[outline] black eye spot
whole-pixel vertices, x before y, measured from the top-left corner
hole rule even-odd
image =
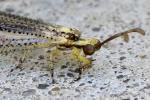
[[[18,34],[21,34],[21,32],[18,32]]]
[[[65,32],[61,32],[61,34],[65,34]]]
[[[30,45],[32,45],[31,41],[29,44]]]
[[[16,31],[13,31],[13,33],[16,33]]]
[[[76,38],[74,34],[68,33],[68,37],[69,35],[68,39],[72,40],[76,40],[74,39]]]
[[[8,30],[8,32],[11,32],[11,30]]]
[[[28,43],[24,43],[25,47],[27,44]]]
[[[79,37],[75,36],[75,41],[79,40]]]
[[[55,32],[55,29],[51,30],[54,32]]]
[[[18,46],[22,46],[19,42],[18,45]]]

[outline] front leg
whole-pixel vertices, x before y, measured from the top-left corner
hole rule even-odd
[[[85,57],[87,56],[81,55],[81,53],[82,49],[81,49],[74,47],[73,48],[72,53],[72,57],[81,63],[81,65],[80,65],[78,70],[79,76],[75,81],[79,80],[83,71],[86,69],[89,69],[87,68],[91,67],[92,61],[89,59]]]
[[[73,47],[72,52],[72,57],[80,62],[81,62],[82,66],[81,68],[84,70],[85,69],[90,67],[87,66],[90,66],[92,62],[90,59],[86,58],[86,56],[85,55],[81,55],[81,51],[83,50],[75,47]]]

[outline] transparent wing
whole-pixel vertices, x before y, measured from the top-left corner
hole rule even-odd
[[[10,14],[0,11],[0,20],[7,21],[15,23],[23,24],[32,26],[41,27],[45,25],[46,25],[43,21],[39,20],[37,20],[25,17],[16,15]]]
[[[44,55],[45,48],[48,48],[48,44],[46,40],[37,39],[33,38],[25,39],[20,39],[0,38],[0,53],[1,57],[0,62],[1,60],[4,64],[6,61],[6,64],[10,63],[15,64],[19,62],[19,63],[30,62],[34,64],[36,61],[37,63],[36,59],[41,58],[38,56]],[[23,65],[18,64],[21,66]]]
[[[0,49],[1,55],[3,53],[7,53],[5,52],[9,53],[13,52],[12,53],[16,51],[16,52],[24,50],[33,50],[39,48],[37,49],[42,48],[47,48],[49,45],[47,40],[33,38],[23,39],[6,39],[2,38],[0,42]]]

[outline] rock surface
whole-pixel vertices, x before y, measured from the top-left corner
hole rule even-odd
[[[73,65],[69,63],[64,63],[62,56],[62,66],[58,64],[58,68],[54,69],[55,71],[54,77],[56,82],[55,84],[51,84],[50,72],[42,68],[42,66],[45,66],[44,58],[42,57],[43,62],[36,61],[36,58],[30,58],[28,62],[24,66],[23,70],[15,69],[15,65],[7,62],[10,57],[0,56],[0,100],[67,100],[132,100],[149,100],[150,96],[150,39],[150,5],[149,7],[150,1],[148,0],[123,0],[125,1],[117,0],[0,0],[0,10],[24,16],[30,17],[34,19],[44,20],[46,22],[68,26],[77,28],[81,30],[83,37],[87,37],[89,38],[93,37],[102,40],[117,32],[120,32],[132,28],[139,27],[143,28],[146,32],[146,36],[142,37],[141,35],[132,33],[130,36],[130,40],[127,44],[120,38],[117,39],[109,43],[100,50],[93,55],[92,56],[94,60],[92,68],[83,73],[81,79],[74,83],[70,84],[70,81],[74,79],[76,73],[71,74],[70,69],[68,72],[68,67]]]

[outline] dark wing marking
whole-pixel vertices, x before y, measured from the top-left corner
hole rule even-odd
[[[7,13],[0,11],[0,19],[2,20],[6,20],[12,22],[20,23],[23,24],[34,25],[40,27],[38,26],[42,26],[46,25],[43,21],[39,20],[37,20],[25,17],[21,16],[8,13]]]

